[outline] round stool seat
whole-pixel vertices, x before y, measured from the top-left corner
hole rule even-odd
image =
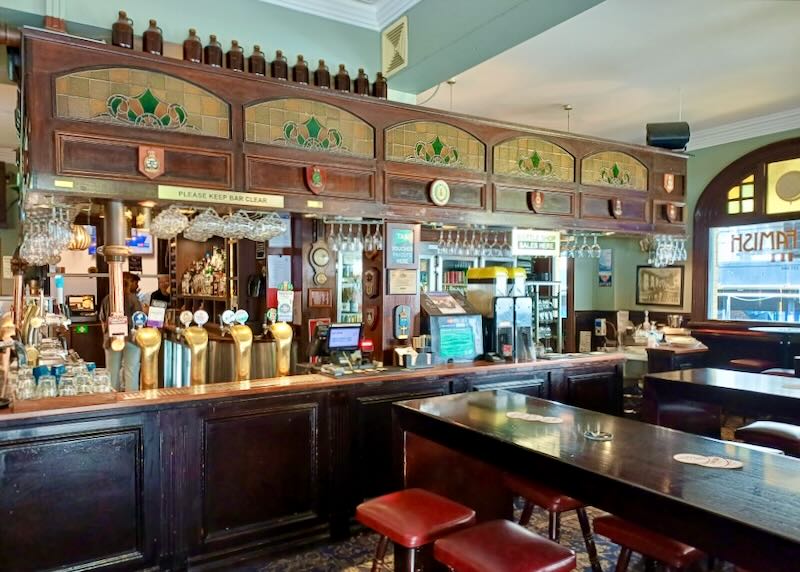
[[[558,513],[576,510],[585,506],[582,502],[536,482],[512,475],[506,474],[504,477],[504,481],[507,487],[515,494],[550,512],[554,512]]]
[[[768,368],[760,372],[763,374],[778,376],[787,377],[795,377],[795,369],[779,368]]]
[[[396,543],[407,548],[417,548],[430,543],[442,536],[473,524],[475,519],[475,512],[471,509],[453,501],[425,490],[412,488],[387,494],[367,501],[358,506],[356,510],[356,517],[359,522]]]
[[[594,519],[594,527],[595,533],[606,537],[618,544],[633,551],[656,560],[674,568],[683,569],[704,557],[704,553],[695,548],[660,534],[651,531],[612,515],[606,515]]]
[[[757,421],[734,431],[736,438],[751,444],[778,449],[791,456],[800,457],[800,426],[784,423],[768,421]]]
[[[566,572],[574,570],[576,566],[576,558],[573,551],[534,533],[516,524],[506,520],[497,520],[484,523],[449,535],[436,541],[434,545],[434,556],[436,560],[448,566],[457,572]]]
[[[768,369],[776,367],[776,363],[769,360],[757,358],[740,358],[736,359],[733,359],[728,362],[729,366],[735,369],[744,371],[757,373]]]

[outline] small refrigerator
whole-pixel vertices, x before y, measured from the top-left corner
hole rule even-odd
[[[362,253],[358,251],[339,251],[337,255],[336,274],[336,314],[338,323],[362,323],[361,307],[363,298],[362,291]]]
[[[421,255],[419,262],[419,273],[418,277],[421,288],[421,292],[432,292],[437,290],[437,273],[435,259],[437,258],[433,255]]]

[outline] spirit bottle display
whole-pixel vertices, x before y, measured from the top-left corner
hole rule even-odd
[[[224,297],[226,293],[226,255],[222,248],[214,247],[212,252],[207,252],[204,257],[191,263],[189,267],[182,277],[181,284],[181,290],[183,295]]]

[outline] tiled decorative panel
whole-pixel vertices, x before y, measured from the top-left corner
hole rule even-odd
[[[648,172],[646,167],[635,158],[627,154],[619,152],[600,152],[583,158],[581,165],[581,183],[591,185],[599,185],[628,188],[644,191],[648,189]]]
[[[312,100],[296,98],[285,98],[255,104],[245,108],[245,135],[248,142],[296,147],[310,150],[342,153],[362,157],[375,158],[374,130],[369,124],[343,109],[324,103]]]
[[[385,135],[385,156],[387,160],[425,164],[444,167],[452,167],[481,172],[485,171],[485,145],[465,131],[453,126],[438,122],[414,121],[388,128]]]
[[[493,153],[494,163],[493,167],[495,173],[514,176],[571,182],[575,181],[575,161],[573,156],[559,146],[545,140],[526,137],[519,137],[504,142],[494,147]]]
[[[118,67],[87,70],[64,75],[56,78],[56,115],[61,118],[85,120],[143,128],[182,132],[208,136],[230,138],[230,111],[227,103],[209,92],[193,84],[172,76],[156,72],[130,68]]]

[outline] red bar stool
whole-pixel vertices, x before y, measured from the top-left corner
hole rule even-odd
[[[800,426],[784,423],[769,421],[757,421],[735,430],[735,438],[750,444],[778,449],[791,456],[800,457]]]
[[[594,519],[594,529],[597,534],[608,538],[621,547],[616,567],[616,572],[626,572],[632,552],[636,552],[644,556],[658,561],[666,565],[669,572],[685,570],[690,566],[704,557],[704,553],[695,548],[651,531],[612,515],[606,515]]]
[[[457,572],[569,572],[576,568],[576,558],[573,551],[507,520],[494,520],[454,533],[435,541],[434,546],[434,556],[437,561],[448,566],[450,570]]]
[[[376,571],[383,562],[389,539],[395,544],[395,559],[397,564],[399,552],[406,551],[401,556],[408,571],[413,572],[416,564],[416,549],[430,544],[440,537],[473,524],[475,520],[475,512],[471,509],[448,499],[425,490],[412,488],[392,493],[366,501],[356,508],[356,519],[365,526],[377,532],[380,536],[371,572]]]
[[[525,526],[529,524],[534,506],[538,506],[547,511],[549,518],[549,527],[548,531],[549,539],[555,542],[560,542],[560,522],[562,513],[574,510],[577,515],[591,564],[593,572],[602,572],[591,528],[584,503],[536,482],[512,475],[507,474],[503,476],[505,485],[516,495],[520,496],[526,501],[519,521],[520,525]]]

